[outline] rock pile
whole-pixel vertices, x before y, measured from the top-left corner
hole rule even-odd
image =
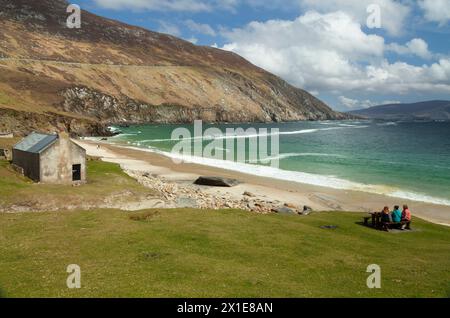
[[[278,200],[272,201],[258,198],[255,194],[245,191],[242,195],[240,199],[232,198],[224,194],[213,194],[203,191],[202,187],[195,184],[182,184],[165,180],[161,177],[144,172],[125,170],[126,173],[137,180],[141,184],[158,192],[162,200],[164,200],[167,207],[180,208],[188,208],[211,209],[215,210],[220,209],[239,209],[263,214],[274,213],[307,215],[312,211],[308,206],[302,207],[288,203],[284,203]]]

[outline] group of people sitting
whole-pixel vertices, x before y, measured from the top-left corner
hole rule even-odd
[[[411,217],[412,219],[411,212],[407,205],[403,205],[403,210],[401,211],[399,206],[395,206],[393,211],[390,211],[389,207],[385,206],[381,214],[381,221],[383,225],[383,229],[387,229],[390,225],[394,224],[398,228],[402,230],[410,229]]]

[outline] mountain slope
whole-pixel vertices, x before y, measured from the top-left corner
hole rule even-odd
[[[62,125],[73,133],[84,134],[104,133],[106,123],[125,123],[163,122],[168,123],[189,122],[197,118],[212,122],[281,121],[329,119],[345,119],[351,115],[337,113],[312,95],[255,66],[236,54],[208,47],[200,47],[168,35],[161,34],[100,17],[85,11],[82,12],[82,28],[70,29],[65,26],[67,2],[63,0],[1,0],[0,25],[2,29],[0,36],[0,131],[11,129],[24,133],[32,129],[50,130],[56,125]],[[25,116],[28,120],[16,121]]]
[[[351,114],[365,117],[373,119],[394,120],[450,120],[450,101],[424,101],[426,102],[421,102],[409,104],[393,104],[376,106],[369,108],[350,112]]]

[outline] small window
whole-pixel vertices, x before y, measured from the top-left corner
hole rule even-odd
[[[81,164],[75,164],[77,165],[73,165],[72,172],[72,180],[75,181],[81,181]]]

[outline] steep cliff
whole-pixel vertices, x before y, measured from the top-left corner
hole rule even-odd
[[[13,130],[23,132],[33,129],[49,130],[56,125],[63,125],[73,133],[82,134],[103,134],[105,125],[113,123],[184,122],[200,119],[211,122],[284,121],[330,119],[342,119],[352,116],[335,112],[322,102],[310,94],[255,66],[236,54],[213,48],[197,46],[172,36],[161,34],[100,17],[85,11],[82,12],[82,24],[80,29],[69,29],[66,25],[68,3],[63,0],[0,0],[0,102],[0,130]],[[16,120],[25,116],[31,120]]]

